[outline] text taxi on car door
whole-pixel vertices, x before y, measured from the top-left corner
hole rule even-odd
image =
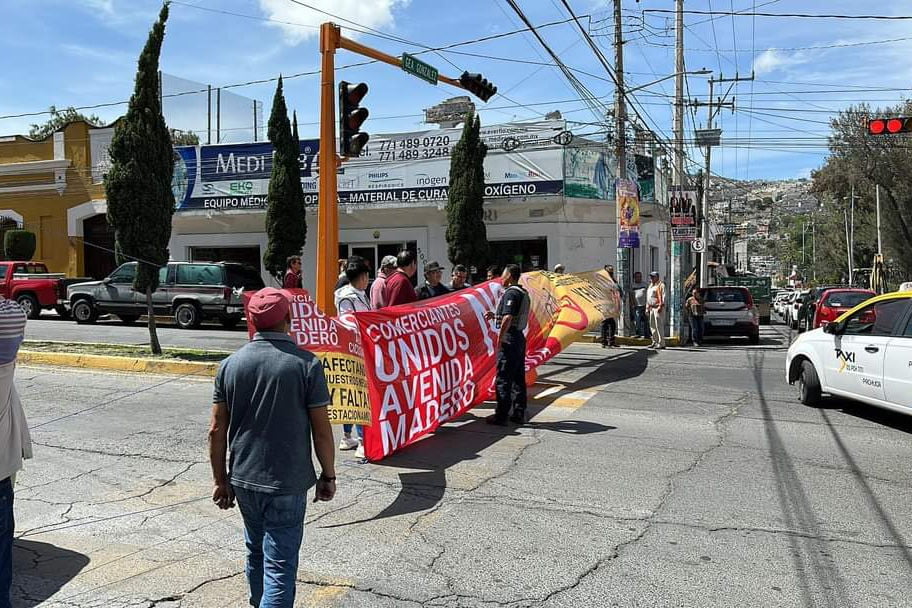
[[[813,406],[819,403],[823,392],[906,413],[912,413],[912,291],[902,291],[876,296],[854,307],[824,327],[800,335],[789,348],[786,363],[786,378],[791,385],[797,383],[799,398],[802,403]]]

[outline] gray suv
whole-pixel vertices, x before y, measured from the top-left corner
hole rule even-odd
[[[243,317],[242,291],[257,291],[265,286],[258,271],[250,266],[234,263],[171,262],[160,269],[160,286],[152,295],[155,315],[172,316],[179,328],[197,328],[204,320],[216,318],[227,328],[235,326]],[[126,325],[134,322],[147,311],[145,294],[137,292],[131,287],[138,267],[135,261],[120,266],[103,280],[73,284],[67,287],[67,297],[61,304],[69,309],[78,324],[94,323],[101,314],[114,314]]]

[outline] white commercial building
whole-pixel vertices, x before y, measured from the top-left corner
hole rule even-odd
[[[485,223],[493,264],[518,263],[526,270],[564,264],[569,272],[595,269],[616,262],[617,226],[614,196],[615,159],[607,144],[571,137],[565,120],[550,120],[483,127],[481,136],[489,147],[485,162]],[[462,129],[435,129],[426,131],[373,136],[361,158],[345,163],[339,173],[340,258],[353,254],[364,256],[375,269],[381,258],[407,247],[417,252],[420,266],[435,260],[448,268],[445,211],[451,155]],[[264,229],[269,176],[272,168],[272,146],[268,143],[209,145],[177,148],[174,190],[177,205],[170,248],[174,260],[245,262],[260,268],[268,285],[271,281],[261,264],[268,240]],[[640,247],[632,250],[632,268],[646,273],[654,269],[666,275],[668,240],[667,213],[654,200],[666,187],[652,178],[652,158],[631,155],[627,174],[633,178],[640,167]],[[308,239],[303,252],[306,288],[314,289],[317,228],[318,140],[301,141],[301,178],[308,207]]]

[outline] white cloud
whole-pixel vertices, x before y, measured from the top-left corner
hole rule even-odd
[[[107,15],[112,15],[115,13],[114,0],[84,0],[84,3],[90,8],[95,9]]]
[[[326,14],[286,0],[259,0],[260,7],[269,19],[282,22],[272,24],[281,29],[288,44],[298,44],[310,38],[318,38],[319,34],[318,26],[325,21],[341,21]],[[308,0],[306,4],[349,20],[365,28],[383,29],[392,26],[394,22],[393,10],[408,4],[409,0]],[[349,24],[343,22],[339,24],[344,31]],[[347,36],[354,37],[354,32],[349,30]]]
[[[789,53],[773,48],[769,48],[755,58],[752,68],[758,75],[771,73],[777,71],[784,71],[792,67],[806,63],[811,59],[807,53],[801,51]]]

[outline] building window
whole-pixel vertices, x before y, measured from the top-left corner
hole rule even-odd
[[[650,271],[659,271],[659,258],[658,247],[650,246]]]

